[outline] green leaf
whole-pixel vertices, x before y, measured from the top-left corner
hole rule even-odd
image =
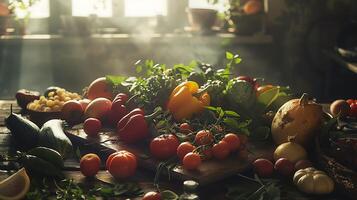
[[[227,51],[226,54],[226,59],[231,60],[234,58],[234,55],[230,52]]]
[[[136,68],[136,72],[138,73],[142,72],[142,68],[143,69],[141,65],[137,65]]]
[[[280,87],[274,87],[264,92],[258,96],[257,101],[259,107],[260,105],[260,109],[264,110],[278,97],[280,89],[278,88]]]
[[[239,58],[235,58],[234,61],[234,63],[237,64],[241,63],[242,59],[238,57]]]
[[[217,110],[216,111],[219,119],[223,118],[224,114],[225,114],[222,108],[221,107],[217,107]]]
[[[253,121],[251,120],[247,120],[243,122],[240,122],[238,125],[238,127],[239,129],[248,127],[251,123]]]
[[[162,191],[161,194],[161,198],[164,200],[176,200],[178,199],[178,195],[172,191],[168,190],[164,190],[166,191]]]
[[[146,66],[150,68],[154,66],[154,61],[152,60],[146,60],[145,63]]]
[[[239,114],[234,111],[233,111],[227,110],[229,111],[224,111],[224,112],[226,116],[235,117],[239,118],[241,116]]]
[[[224,123],[232,129],[236,129],[235,130],[239,129],[239,125],[237,121],[238,120],[236,120],[233,118],[225,118],[223,119],[223,123]]]
[[[106,77],[106,81],[110,83],[115,86],[116,85],[118,85],[125,81],[127,78],[126,76],[117,76],[107,75]]]
[[[217,108],[215,107],[209,106],[204,107],[208,110],[216,112],[217,110]]]

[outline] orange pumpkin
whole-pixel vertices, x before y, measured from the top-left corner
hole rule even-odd
[[[244,4],[243,9],[244,13],[248,15],[251,15],[259,13],[262,9],[263,7],[261,1],[257,0],[250,0],[248,1]]]
[[[288,142],[288,136],[295,136],[295,142],[296,142],[306,147],[309,146],[318,130],[321,126],[324,114],[323,113],[322,106],[312,101],[308,100],[307,94],[305,94],[299,99],[293,99],[285,103],[278,111],[274,117],[271,128],[272,135],[273,139],[277,145]]]

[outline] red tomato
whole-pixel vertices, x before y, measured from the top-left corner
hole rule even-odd
[[[198,132],[195,137],[194,143],[197,145],[205,145],[213,143],[214,139],[213,136],[209,130],[202,130]]]
[[[96,175],[100,168],[101,161],[97,154],[90,153],[85,155],[80,159],[80,170],[83,175],[87,177],[91,177]]]
[[[180,143],[176,136],[172,134],[163,134],[153,139],[150,144],[150,151],[152,155],[156,158],[161,159],[166,159],[171,157],[175,155],[176,153],[176,151]]]
[[[127,151],[123,150],[121,151],[120,151],[109,160],[109,170],[108,170],[111,175],[116,178],[126,178],[131,176],[135,174],[137,166],[137,160],[135,155]]]
[[[357,103],[354,103],[350,105],[350,110],[351,108],[350,112],[350,116],[355,117],[357,117]]]
[[[109,170],[109,165],[114,156],[119,154],[119,152],[115,152],[111,154],[110,154],[106,161],[106,169]]]
[[[188,123],[181,123],[179,127],[181,133],[187,134],[191,133],[193,129],[192,128]]]
[[[224,141],[220,141],[219,143],[215,144],[212,148],[212,152],[214,157],[218,159],[223,159],[227,158],[230,152],[228,143]]]
[[[195,153],[191,153],[193,152],[186,154],[183,159],[183,167],[188,170],[193,170],[198,168],[201,164],[201,158],[199,154]]]
[[[143,196],[142,200],[161,200],[161,196],[160,193],[152,191],[149,192],[148,192]]]
[[[183,159],[185,155],[193,151],[196,147],[194,146],[189,142],[184,142],[180,144],[177,149],[177,155],[181,161]]]
[[[356,102],[354,101],[356,100],[350,99],[346,100],[346,102],[350,105]]]
[[[222,140],[226,142],[229,146],[230,151],[237,151],[240,147],[240,143],[241,143],[239,138],[236,134],[230,133],[228,134],[226,134]]]
[[[208,149],[206,149],[202,151],[203,159],[204,160],[208,160],[212,158],[212,149],[210,148]]]
[[[84,132],[89,136],[93,137],[98,136],[98,134],[102,127],[102,125],[100,120],[95,118],[89,118],[84,121],[83,128]]]

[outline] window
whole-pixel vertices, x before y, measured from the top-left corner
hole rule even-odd
[[[30,0],[24,0],[22,4],[16,1],[12,0],[10,0],[10,4],[11,3],[14,5],[15,9],[15,13],[18,18],[24,18],[28,16],[31,18],[47,18],[50,16],[49,5],[49,0],[39,0],[35,2],[36,3],[31,6],[29,6],[30,4]],[[28,9],[27,9],[22,7],[28,7]]]
[[[219,11],[220,12],[224,12],[226,8],[225,7],[228,2],[228,0],[218,0],[217,4],[211,5],[213,4],[208,3],[207,0],[189,0],[188,5],[189,8],[202,8],[215,9]]]
[[[89,16],[93,14],[97,15],[99,17],[112,17],[113,13],[112,2],[112,0],[72,0],[72,15],[75,16]]]
[[[166,16],[167,14],[167,0],[124,0],[124,16],[127,17],[150,17],[159,15]]]

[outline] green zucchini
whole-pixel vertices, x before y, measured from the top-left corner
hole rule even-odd
[[[63,174],[60,168],[59,168],[55,166],[51,163],[43,159],[36,156],[30,155],[26,155],[20,159],[20,161],[24,166],[25,168],[29,173],[44,176],[63,178]]]
[[[11,135],[13,136],[17,143],[20,149],[25,150],[27,150],[33,148],[38,144],[39,134],[40,129],[39,128],[36,124],[18,114],[13,113],[12,110],[12,105],[11,107],[11,113],[5,120],[5,124],[7,128],[11,131]]]
[[[58,168],[63,168],[64,164],[63,159],[60,153],[57,151],[53,149],[45,147],[37,147],[27,151],[27,153],[25,154],[36,156],[44,160],[49,162]]]
[[[73,150],[73,146],[71,142],[67,136],[66,135],[63,129],[63,121],[58,119],[54,119],[47,121],[42,127],[40,131],[39,138],[39,146],[43,146],[46,147],[51,148],[59,152],[63,158],[67,158],[68,157],[72,154]]]

